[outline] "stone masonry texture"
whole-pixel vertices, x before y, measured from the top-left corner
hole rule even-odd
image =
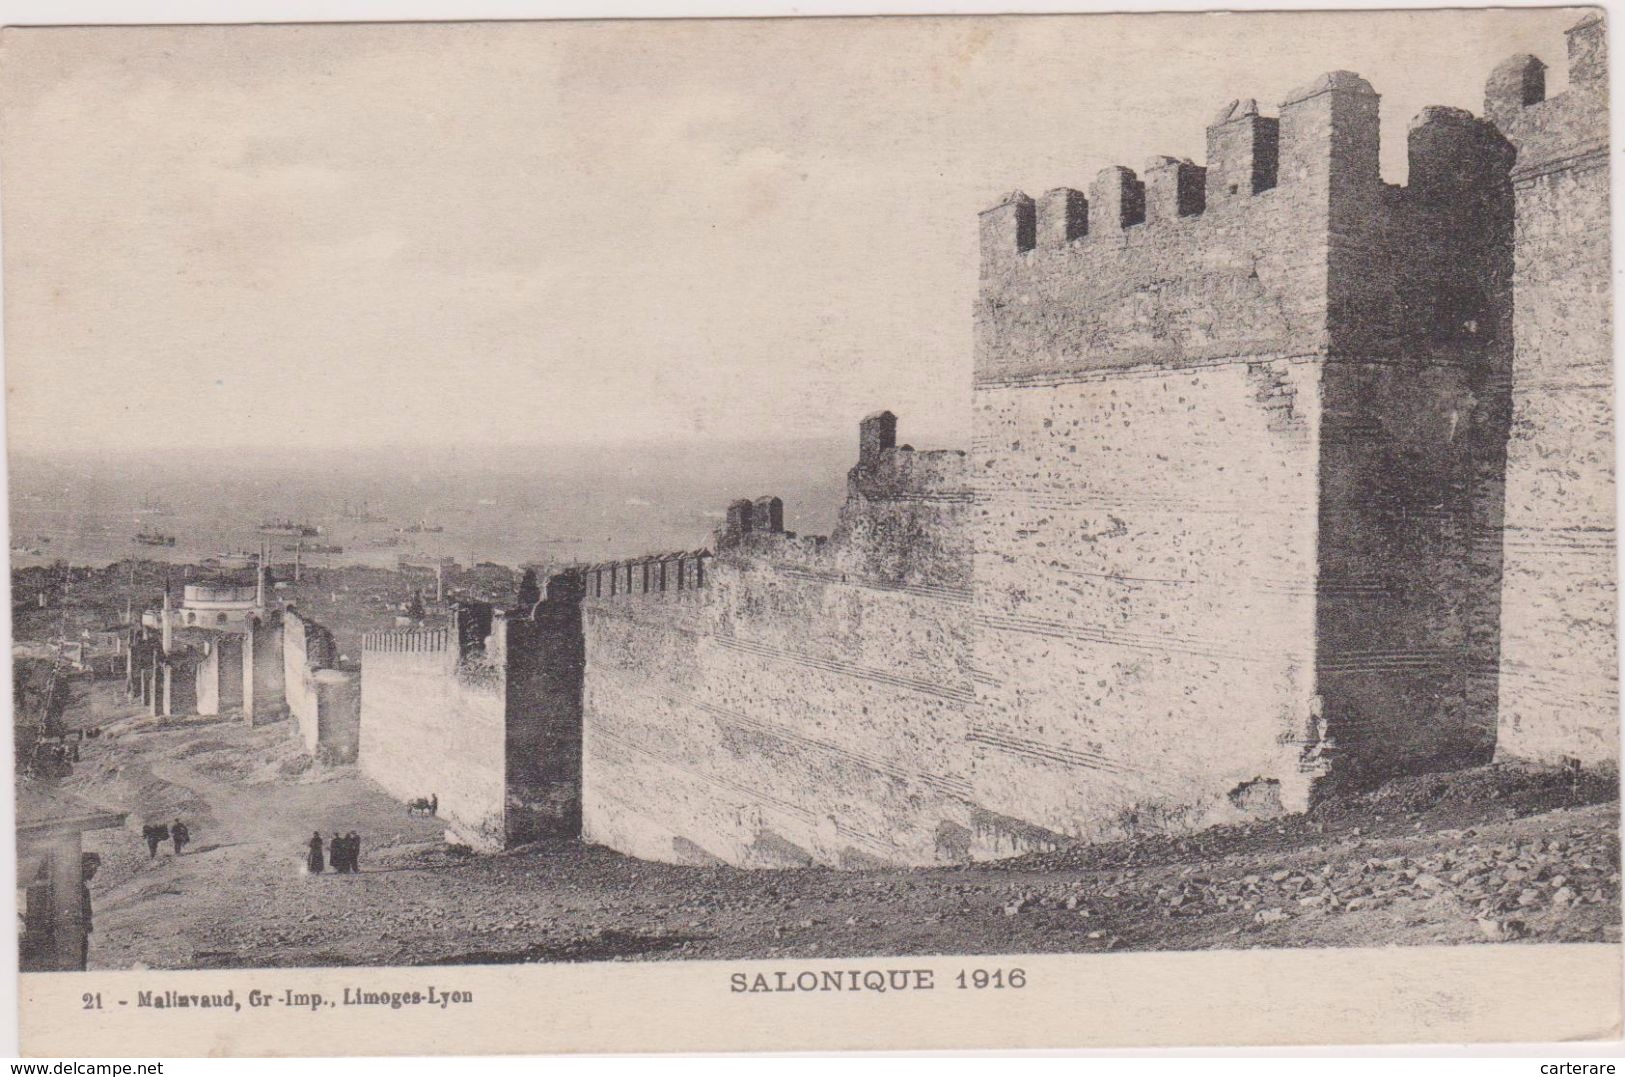
[[[1014,191],[982,214],[969,450],[920,452],[900,443],[890,411],[863,419],[840,521],[828,538],[785,533],[783,503],[770,494],[734,499],[711,547],[594,566],[557,584],[538,609],[497,615],[485,647],[490,691],[458,654],[465,632],[383,634],[364,650],[362,766],[401,797],[439,793],[443,814],[490,845],[553,827],[649,860],[756,867],[918,865],[1002,856],[1070,840],[1189,828],[1304,809],[1329,789],[1510,758],[1604,764],[1617,754],[1605,35],[1597,15],[1570,31],[1570,89],[1548,100],[1541,60],[1514,56],[1489,75],[1484,115],[1427,107],[1407,126],[1408,183],[1386,184],[1378,171],[1380,93],[1357,74],[1338,70],[1305,83],[1267,116],[1253,100],[1229,102],[1211,118],[1205,164],[1159,156],[1031,197]]]
[[[1514,349],[1510,435],[1506,448],[1504,579],[1499,673],[1499,755],[1554,762],[1570,757],[1591,763],[1615,759],[1618,751],[1613,410],[1606,27],[1593,15],[1569,34],[1569,89],[1545,100],[1541,60],[1515,56],[1499,67],[1486,92],[1486,112],[1518,150],[1511,176],[1515,200]]]

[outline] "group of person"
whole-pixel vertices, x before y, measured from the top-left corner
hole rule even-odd
[[[190,839],[189,829],[181,819],[176,818],[172,824],[144,824],[142,832],[143,838],[149,849],[149,859],[155,858],[157,849],[164,841],[172,841],[175,855],[179,856]]]
[[[326,847],[325,858],[323,839],[319,832],[314,832],[308,844],[307,869],[310,874],[319,874],[323,872],[326,864],[330,863],[335,873],[358,873],[361,844],[361,837],[353,830],[346,835],[334,833]]]

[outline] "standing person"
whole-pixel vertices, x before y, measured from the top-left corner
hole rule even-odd
[[[329,856],[333,869],[337,873],[345,872],[344,861],[344,847],[342,837],[335,831],[329,842]]]
[[[351,873],[359,873],[359,861],[361,845],[361,839],[358,832],[352,830],[347,837],[347,860]]]
[[[190,842],[189,828],[177,817],[170,829],[170,834],[173,841],[174,850],[177,857],[182,853],[184,846]]]
[[[81,914],[83,929],[80,970],[88,968],[88,953],[90,942],[90,936],[93,931],[93,909],[90,889],[88,884],[98,871],[101,861],[100,855],[93,853],[86,853],[81,856]]]
[[[159,845],[170,838],[169,827],[164,824],[153,824],[144,828],[144,833],[149,849],[149,859],[154,858]]]
[[[311,874],[321,874],[324,869],[323,843],[319,832],[314,832],[308,844],[307,871]]]

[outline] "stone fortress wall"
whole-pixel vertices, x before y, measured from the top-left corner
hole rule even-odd
[[[459,638],[459,626],[377,632],[363,636],[360,726],[362,772],[399,800],[438,798],[439,815],[449,823],[454,838],[477,848],[499,848],[505,839],[505,706],[502,678],[476,664],[464,667],[463,658],[473,652]]]
[[[1499,659],[1485,671],[1498,679],[1500,715],[1498,749],[1503,755],[1555,762],[1567,756],[1598,763],[1618,758],[1618,673],[1616,643],[1615,518],[1606,26],[1593,15],[1569,33],[1568,90],[1549,99],[1545,92],[1545,65],[1534,56],[1514,56],[1498,68],[1486,93],[1486,113],[1518,151],[1511,173],[1517,227],[1513,283],[1514,356],[1510,377],[1510,436],[1506,445],[1503,602]]]
[[[282,614],[282,654],[286,704],[308,753],[331,763],[355,761],[359,748],[360,694],[359,673],[334,668],[338,655],[332,634],[319,624],[305,619],[291,608]]]
[[[1036,201],[1016,192],[984,214],[970,453],[923,454],[896,447],[889,414],[866,419],[840,525],[828,541],[788,536],[752,503],[737,502],[698,590],[648,589],[642,562],[614,566],[615,589],[587,588],[583,824],[587,838],[651,859],[750,865],[925,863],[997,855],[1069,837],[1096,838],[1300,809],[1331,785],[1512,758],[1612,760],[1616,750],[1606,232],[1602,24],[1589,19],[1571,33],[1573,89],[1548,103],[1534,89],[1526,57],[1492,76],[1484,120],[1458,109],[1426,108],[1408,127],[1409,182],[1385,184],[1378,173],[1378,93],[1358,75],[1335,71],[1290,94],[1274,118],[1249,101],[1227,105],[1208,129],[1208,164],[1155,157],[1143,174],[1107,168],[1085,192],[1061,187]]]
[[[785,534],[774,497],[734,503],[701,588],[589,597],[583,612],[586,638],[584,837],[652,860],[776,867],[821,863],[855,867],[966,858],[977,843],[986,850],[1023,848],[1033,829],[978,811],[971,795],[967,711],[975,696],[967,644],[972,601],[967,516],[973,501],[963,452],[921,453],[894,444],[895,418],[886,412],[865,420],[839,526],[827,540]]]
[[[131,686],[156,709],[193,690],[199,710],[241,705],[249,721],[287,706],[310,750],[358,756],[363,771],[400,800],[435,797],[454,839],[488,850],[548,835],[576,835],[649,860],[754,867],[924,865],[1302,810],[1330,788],[1502,759],[1613,764],[1618,750],[1604,26],[1593,16],[1570,31],[1570,89],[1548,100],[1540,60],[1514,56],[1490,75],[1483,120],[1459,109],[1425,108],[1407,128],[1408,183],[1385,184],[1378,169],[1380,95],[1358,75],[1334,71],[1290,94],[1273,117],[1248,100],[1225,105],[1207,129],[1207,164],[1162,157],[1032,199],[1016,191],[982,214],[970,449],[925,452],[900,444],[891,412],[864,418],[838,524],[829,537],[787,534],[778,497],[734,501],[711,547],[558,572],[530,608],[459,607],[446,625],[367,635],[359,679],[333,669],[323,631],[288,610],[204,646],[191,681],[132,646]]]
[[[454,610],[449,626],[375,632],[363,637],[359,714],[361,771],[403,802],[434,797],[454,839],[484,851],[554,833],[580,833],[582,645],[579,622],[583,585],[580,573],[564,573],[549,579],[547,591],[534,609],[511,612],[473,603]]]

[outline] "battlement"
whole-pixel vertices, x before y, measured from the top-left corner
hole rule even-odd
[[[584,597],[588,599],[603,599],[701,590],[707,585],[709,576],[707,564],[714,556],[709,550],[653,554],[642,557],[588,566],[583,573]]]
[[[869,415],[859,423],[859,461],[848,473],[848,497],[861,500],[969,500],[971,494],[966,456],[963,450],[916,450],[910,445],[898,446],[896,442],[897,416],[888,410]]]
[[[1551,170],[1565,167],[1578,157],[1606,158],[1608,137],[1606,24],[1600,12],[1592,12],[1567,32],[1569,88],[1563,93],[1548,98],[1546,88],[1547,64],[1530,54],[1513,55],[1497,66],[1486,81],[1484,113],[1517,150],[1512,172],[1514,182],[1530,179]]]
[[[1153,157],[1139,173],[1118,164],[1100,171],[1085,193],[1072,187],[1054,188],[1037,201],[1017,190],[980,215],[981,291],[977,311],[976,383],[1009,384],[1143,366],[1178,366],[1261,356],[1306,357],[1371,348],[1397,355],[1408,335],[1428,333],[1383,280],[1415,279],[1474,227],[1461,207],[1488,205],[1503,189],[1512,151],[1494,126],[1460,109],[1426,107],[1409,124],[1407,143],[1410,177],[1405,187],[1383,183],[1379,170],[1379,93],[1352,72],[1334,70],[1286,95],[1276,117],[1264,116],[1253,99],[1232,101],[1220,109],[1206,129],[1207,163],[1168,156]],[[1535,93],[1519,69],[1501,78],[1525,98]]]
[[[981,214],[983,267],[1038,248],[1078,243],[1121,244],[1125,233],[1142,226],[1177,225],[1189,218],[1248,209],[1253,200],[1279,187],[1325,195],[1333,183],[1371,187],[1379,182],[1376,127],[1378,95],[1364,79],[1348,71],[1331,72],[1287,95],[1278,118],[1261,115],[1254,99],[1235,100],[1222,107],[1206,129],[1207,165],[1169,156],[1155,156],[1145,163],[1142,175],[1121,164],[1101,169],[1085,193],[1069,187],[1055,188],[1036,201],[1018,190]]]
[[[848,475],[849,495],[868,501],[969,501],[972,496],[966,453],[962,450],[936,450],[920,451],[905,445],[886,450],[852,468]]]
[[[452,635],[448,628],[420,628],[378,631],[364,634],[362,638],[362,653],[426,653],[447,652],[452,646]]]

